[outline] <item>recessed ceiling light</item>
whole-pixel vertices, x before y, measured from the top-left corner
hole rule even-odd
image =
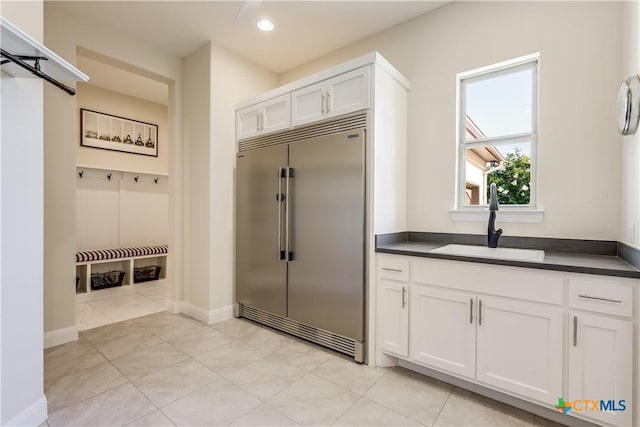
[[[257,27],[262,31],[268,32],[273,30],[274,29],[274,25],[270,20],[266,19],[262,19],[257,23]]]

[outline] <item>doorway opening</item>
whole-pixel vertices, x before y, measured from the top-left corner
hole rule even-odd
[[[172,139],[169,122],[169,84],[160,77],[80,47],[77,47],[77,66],[90,76],[89,82],[77,84],[76,108],[78,112],[78,140],[76,144],[76,170],[75,239],[77,252],[109,253],[106,259],[84,261],[81,256],[76,263],[76,327],[81,331],[166,310],[170,287],[168,271],[171,267],[166,253],[146,252],[144,248],[154,248],[168,244],[171,231],[169,223],[169,170]]]

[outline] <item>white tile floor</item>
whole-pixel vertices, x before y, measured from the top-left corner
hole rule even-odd
[[[144,290],[139,290],[133,293],[107,297],[86,302],[76,304],[76,323],[79,331],[90,329],[159,312],[166,310],[167,292],[167,286],[165,285]]]
[[[559,425],[534,415],[401,368],[386,369],[357,364],[342,355],[242,319],[233,319],[210,326],[184,316],[163,312],[83,331],[78,341],[45,350],[45,392],[47,397],[49,417],[46,426],[210,426],[225,425],[259,426],[322,425],[353,426],[536,426],[555,427]]]

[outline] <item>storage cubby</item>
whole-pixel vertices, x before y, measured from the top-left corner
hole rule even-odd
[[[76,275],[79,279],[79,283],[76,291],[76,302],[83,302],[108,296],[134,292],[135,289],[145,289],[154,285],[159,286],[164,284],[166,277],[167,259],[167,255],[151,255],[109,260],[103,260],[78,263],[76,266]],[[124,277],[121,286],[117,286],[101,289],[91,289],[91,274],[100,273],[107,273],[115,270],[124,271]],[[134,283],[134,268],[139,267],[149,266],[154,265],[160,266],[160,273],[158,279],[138,283]]]
[[[133,259],[133,269],[137,268],[151,266],[159,266],[160,270],[158,280],[162,280],[166,278],[166,274],[167,258],[166,256],[150,256],[152,257]],[[136,284],[133,280],[132,278],[132,283]],[[132,273],[133,276],[133,270]]]

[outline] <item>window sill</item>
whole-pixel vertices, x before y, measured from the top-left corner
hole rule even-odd
[[[544,210],[538,209],[513,209],[511,210],[504,208],[498,211],[496,215],[496,221],[500,223],[542,223],[544,216]],[[484,222],[488,221],[489,213],[488,209],[453,209],[449,211],[451,220],[465,222]]]

